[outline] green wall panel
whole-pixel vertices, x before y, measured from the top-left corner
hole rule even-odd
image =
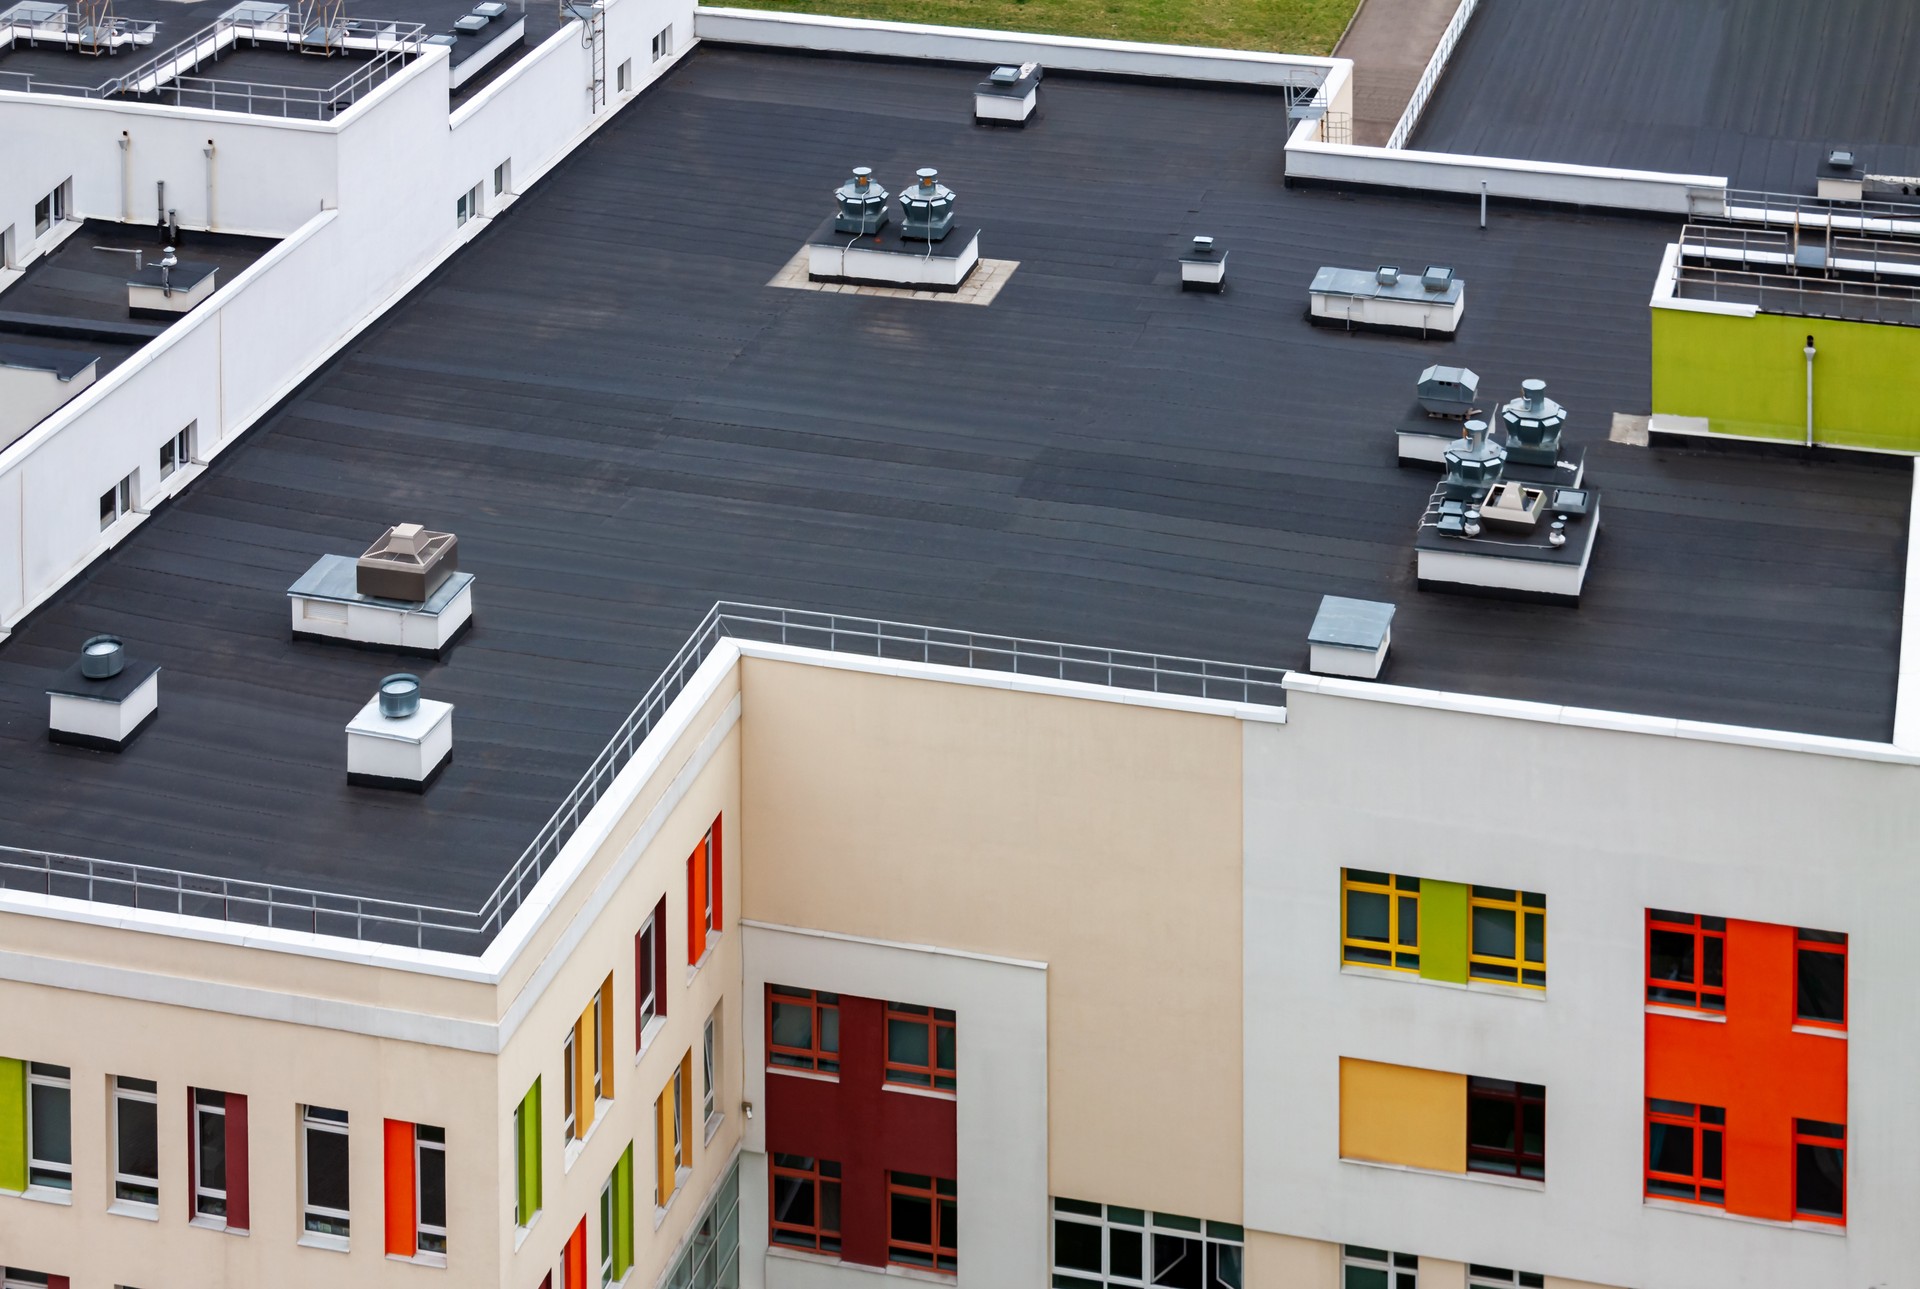
[[[1814,419],[1817,443],[1875,449],[1920,452],[1920,400],[1915,373],[1920,370],[1920,327],[1759,314],[1752,319],[1655,307],[1652,311],[1652,411],[1657,414],[1707,418],[1714,433],[1804,442],[1806,425],[1805,342],[1810,333],[1816,345]]]
[[[614,1184],[615,1219],[614,1264],[613,1270],[616,1280],[622,1278],[633,1265],[634,1257],[633,1145],[630,1143],[616,1165]]]
[[[537,1078],[520,1106],[515,1128],[520,1133],[518,1192],[518,1203],[523,1219],[528,1220],[543,1207],[541,1157],[541,1084]]]
[[[1465,984],[1468,977],[1469,887],[1465,884],[1423,879],[1421,883],[1419,932],[1421,953],[1420,975],[1425,978]]]
[[[27,1182],[26,1097],[26,1065],[23,1061],[0,1057],[0,1190],[25,1191]]]

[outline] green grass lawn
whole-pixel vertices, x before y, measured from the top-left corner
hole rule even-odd
[[[1358,0],[717,0],[755,8],[872,19],[1035,32],[1123,40],[1201,45],[1314,55],[1328,55],[1357,8]]]

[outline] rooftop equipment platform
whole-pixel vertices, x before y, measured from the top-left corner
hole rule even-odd
[[[1373,329],[1452,340],[1464,313],[1464,284],[1448,266],[1429,266],[1420,276],[1402,272],[1397,266],[1384,265],[1371,272],[1329,267],[1318,269],[1309,288],[1308,319],[1318,325]]]

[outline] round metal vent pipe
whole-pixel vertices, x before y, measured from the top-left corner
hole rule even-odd
[[[396,673],[383,678],[379,685],[378,695],[379,709],[382,716],[391,719],[403,719],[416,713],[419,707],[421,687],[419,677],[408,673]]]

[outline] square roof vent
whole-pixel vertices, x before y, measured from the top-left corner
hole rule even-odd
[[[457,540],[453,534],[428,530],[417,524],[407,523],[391,527],[356,561],[356,589],[361,595],[417,603],[426,601],[444,580],[457,570]]]

